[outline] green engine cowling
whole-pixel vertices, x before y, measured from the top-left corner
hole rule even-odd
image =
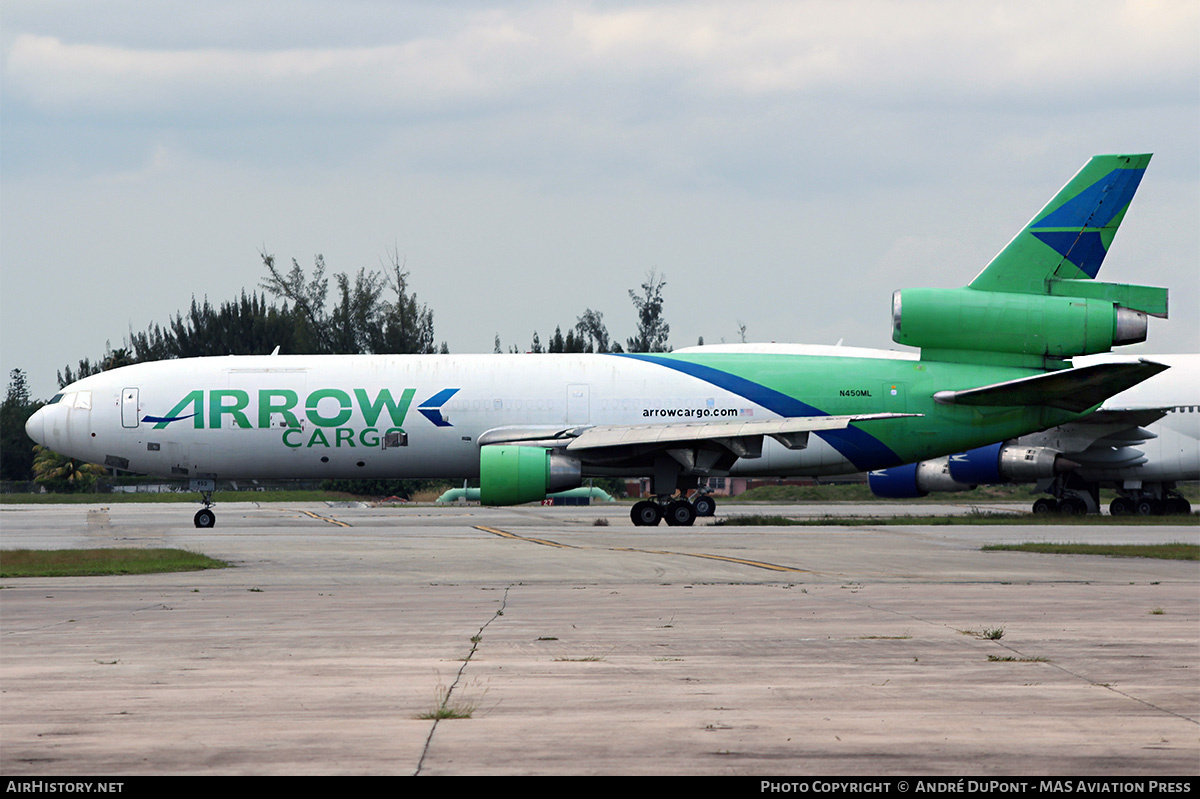
[[[482,447],[480,455],[480,500],[483,505],[514,505],[543,499],[548,494],[576,487],[582,483],[580,462],[543,447],[494,445]]]
[[[964,287],[953,289],[919,288],[896,291],[893,296],[893,340],[898,343],[922,348],[922,357],[936,357],[938,352],[988,352],[1040,358],[1064,359],[1079,355],[1107,352],[1115,345],[1135,343],[1146,340],[1147,315],[1105,299],[982,291]]]

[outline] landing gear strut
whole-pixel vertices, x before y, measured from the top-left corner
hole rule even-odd
[[[1099,484],[1085,482],[1072,473],[1055,476],[1050,482],[1039,482],[1038,488],[1053,495],[1053,497],[1042,497],[1035,501],[1032,508],[1034,515],[1057,514],[1066,516],[1099,513]]]
[[[696,474],[686,474],[680,464],[685,462],[694,465],[696,453],[676,453],[672,455],[664,454],[656,457],[651,478],[651,490],[655,498],[636,502],[631,511],[631,518],[635,526],[656,526],[664,518],[669,526],[692,526],[698,516],[712,517],[716,508],[715,500],[700,489],[700,481]],[[692,501],[687,499],[689,492],[693,497]]]
[[[212,502],[212,495],[215,489],[215,480],[205,479],[190,480],[190,487],[200,493],[204,507],[194,515],[194,524],[196,528],[205,529],[215,527],[215,513],[211,510]]]

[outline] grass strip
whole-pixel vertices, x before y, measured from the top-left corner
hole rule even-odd
[[[115,492],[111,493],[43,494],[0,494],[0,504],[97,504],[106,505],[128,503],[188,503],[199,504],[199,492]],[[358,498],[351,494],[318,490],[273,490],[269,491],[216,491],[213,496],[213,502],[312,502],[353,500]]]
[[[735,515],[720,518],[713,526],[857,526],[904,525],[916,526],[991,525],[1083,526],[1088,527],[1200,524],[1200,516],[1097,516],[1032,515],[1025,513],[974,512],[958,515],[920,516],[916,515],[882,516],[843,516],[825,515],[802,518],[761,514]]]
[[[875,496],[866,482],[846,484],[781,485],[765,485],[748,490],[734,497],[719,497],[718,502],[726,506],[730,503],[828,502],[842,502],[891,503],[897,500]],[[935,492],[923,498],[911,498],[903,500],[906,504],[960,502],[976,502],[980,503],[1008,501],[1031,502],[1041,495],[1029,484],[981,486],[973,491],[943,493]],[[1180,483],[1176,489],[1193,503],[1200,501],[1200,483],[1194,482]],[[1106,504],[1118,494],[1110,489],[1102,489],[1100,493],[1101,504]]]
[[[1020,544],[996,544],[982,547],[982,551],[1018,551],[1051,554],[1079,554],[1129,558],[1133,557],[1178,560],[1200,560],[1200,545],[1177,542],[1161,544],[1095,544],[1073,543],[1039,543],[1029,542]]]
[[[95,549],[38,550],[22,549],[7,549],[0,551],[0,578],[122,575],[190,571],[220,568],[227,568],[230,564],[199,554],[178,549],[162,548],[156,549],[100,548]]]

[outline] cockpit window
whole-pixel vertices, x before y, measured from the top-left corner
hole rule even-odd
[[[91,410],[91,391],[81,391],[76,394],[74,405],[75,408],[83,410]]]
[[[62,395],[62,404],[68,407],[73,407],[74,405],[76,395],[75,392],[67,392]]]
[[[62,398],[64,394],[60,393],[55,395],[51,398],[47,404],[50,405],[58,403]]]

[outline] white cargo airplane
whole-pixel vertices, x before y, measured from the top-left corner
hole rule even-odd
[[[955,289],[906,289],[893,297],[893,339],[921,354],[845,348],[777,347],[754,351],[689,350],[666,354],[231,356],[143,363],[93,375],[68,386],[28,421],[27,432],[37,442],[72,457],[144,474],[188,477],[205,500],[195,525],[212,527],[211,494],[217,478],[479,478],[484,505],[530,502],[594,476],[651,477],[654,498],[633,505],[633,523],[687,525],[712,509],[712,498],[686,499],[702,477],[734,475],[821,475],[882,469],[971,449],[1081,419],[1107,399],[1168,367],[1143,361],[1070,367],[1071,358],[1146,339],[1147,315],[1167,316],[1166,289],[1104,283],[1094,279],[1151,158],[1145,154],[1094,156],[967,286]]]
[[[982,484],[1037,482],[1039,490],[1051,494],[1034,502],[1033,512],[1075,514],[1099,511],[1099,487],[1111,487],[1120,494],[1108,506],[1113,515],[1189,514],[1192,506],[1176,489],[1179,482],[1200,480],[1200,354],[1146,355],[1148,360],[1169,365],[1169,369],[1107,400],[1097,412],[1078,421],[972,451],[870,473],[869,482],[876,495],[895,498],[915,497],[942,491],[968,491]],[[1076,359],[1077,365],[1114,361],[1114,356],[1089,356]]]

